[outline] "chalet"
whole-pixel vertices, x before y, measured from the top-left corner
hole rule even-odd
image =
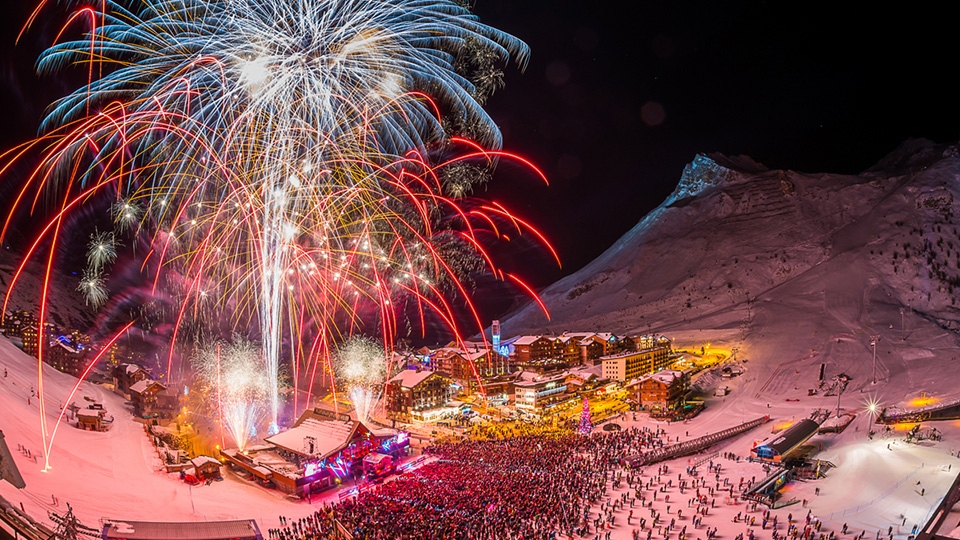
[[[62,335],[50,341],[49,345],[45,350],[44,361],[58,370],[79,377],[86,370],[88,363],[87,349],[80,341],[78,335],[75,334],[70,336]]]
[[[143,380],[150,378],[150,374],[139,365],[130,363],[121,363],[113,368],[113,377],[116,390],[123,393],[128,393],[131,386]]]
[[[221,462],[213,457],[202,455],[190,460],[190,463],[194,470],[194,476],[202,480],[212,478],[217,478],[221,476],[220,472]]]
[[[447,376],[470,392],[478,388],[478,381],[486,381],[504,375],[508,373],[508,359],[491,349],[473,348],[466,350],[455,348],[442,348],[434,352],[433,361],[437,371]]]
[[[566,335],[562,335],[555,340],[558,356],[563,359],[567,366],[574,366],[582,363],[582,349],[579,339],[573,336]]]
[[[407,369],[401,372],[388,381],[385,391],[387,409],[396,419],[407,422],[427,420],[441,411],[444,404],[452,398],[453,388],[451,379],[432,371]]]
[[[22,328],[21,335],[23,346],[23,351],[27,354],[36,357],[39,351],[39,341],[38,326],[35,324],[27,324]]]
[[[133,403],[136,415],[139,416],[145,413],[150,406],[154,403],[158,393],[165,389],[165,386],[158,382],[150,379],[144,379],[131,386],[129,390],[131,399]]]
[[[641,407],[649,411],[662,411],[675,410],[681,405],[689,389],[690,379],[689,372],[674,370],[663,370],[656,373],[644,375],[640,380],[638,387],[638,400]]]
[[[78,428],[85,430],[98,431],[106,431],[106,424],[103,420],[105,411],[101,409],[87,409],[79,409],[76,411],[76,415],[78,423]]]
[[[520,365],[534,361],[543,360],[557,357],[554,339],[546,336],[532,335],[525,335],[514,340],[512,344],[515,352],[515,364]]]

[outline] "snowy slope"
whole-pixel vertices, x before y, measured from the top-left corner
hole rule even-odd
[[[30,392],[37,387],[37,360],[26,355],[5,338],[0,338],[0,427],[27,487],[21,491],[0,480],[0,497],[19,510],[21,503],[26,513],[36,520],[46,520],[48,510],[63,513],[67,503],[71,503],[77,516],[85,525],[97,527],[101,518],[148,520],[192,521],[254,518],[263,527],[276,527],[279,514],[300,517],[316,509],[305,503],[290,501],[280,492],[263,488],[228,474],[222,482],[190,488],[174,474],[167,474],[142,425],[132,419],[132,407],[120,396],[92,383],[82,382],[72,401],[83,405],[85,396],[98,400],[115,420],[109,431],[101,433],[79,430],[64,417],[59,424],[50,455],[51,470],[43,471],[44,462],[38,401]],[[61,404],[65,403],[78,379],[44,365],[43,382],[47,398],[45,404],[47,440],[56,426]],[[21,446],[30,450],[30,457],[18,450]]]
[[[960,285],[960,242],[957,207],[960,193],[960,159],[957,147],[917,140],[907,142],[869,171],[856,175],[814,174],[767,169],[746,157],[698,156],[686,169],[675,192],[615,244],[585,268],[542,291],[541,296],[552,314],[549,321],[535,305],[527,305],[502,323],[507,334],[529,331],[600,330],[627,333],[663,332],[680,342],[711,341],[738,348],[773,380],[763,393],[794,386],[780,363],[793,360],[795,369],[818,367],[823,360],[854,377],[853,389],[860,389],[872,372],[871,334],[881,334],[877,365],[881,378],[902,377],[893,400],[919,390],[956,392],[956,383],[936,375],[954,363],[960,317],[952,291]],[[901,341],[900,307],[905,307],[905,341]]]

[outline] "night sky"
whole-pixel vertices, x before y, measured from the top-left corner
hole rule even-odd
[[[770,167],[813,172],[857,173],[870,166],[909,137],[926,137],[942,143],[958,139],[958,97],[952,80],[958,65],[953,18],[935,3],[898,3],[895,9],[867,3],[862,10],[836,11],[839,4],[764,2],[573,2],[562,0],[477,0],[475,10],[483,21],[523,39],[532,47],[532,59],[524,74],[507,66],[507,85],[491,98],[487,108],[504,133],[505,149],[526,156],[546,171],[551,184],[548,188],[518,167],[503,163],[481,197],[493,198],[540,227],[559,251],[564,267],[556,270],[546,257],[518,258],[513,266],[529,266],[521,272],[539,287],[580,268],[602,252],[672,191],[684,167],[699,151],[748,155]],[[73,87],[62,80],[36,77],[31,67],[39,51],[51,41],[62,16],[44,19],[17,48],[13,42],[34,1],[5,2],[0,51],[0,104],[5,118],[0,143],[5,149],[34,135],[44,106]]]

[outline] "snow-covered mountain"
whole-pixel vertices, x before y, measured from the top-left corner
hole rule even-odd
[[[0,302],[7,298],[10,285],[16,276],[16,282],[7,304],[7,311],[25,311],[38,315],[46,266],[36,261],[29,262],[21,273],[17,276],[23,255],[19,252],[3,250],[0,254]],[[76,329],[85,331],[91,327],[95,312],[84,304],[83,296],[75,290],[81,278],[56,268],[51,273],[48,288],[48,310],[46,321],[63,328]]]
[[[810,174],[786,170],[771,170],[745,156],[699,155],[686,167],[675,192],[591,264],[540,292],[552,318],[548,319],[535,304],[525,306],[503,321],[504,333],[601,330],[631,334],[653,332],[675,337],[680,344],[711,340],[740,350],[771,373],[786,361],[802,360],[797,367],[828,362],[863,382],[872,377],[871,335],[882,335],[877,351],[881,378],[903,375],[907,380],[898,390],[955,391],[956,382],[935,374],[956,365],[960,311],[954,292],[960,293],[960,151],[956,145],[938,145],[926,140],[910,140],[870,169],[858,175]],[[901,306],[905,328],[901,329]]]

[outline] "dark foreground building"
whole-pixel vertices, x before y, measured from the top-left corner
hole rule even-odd
[[[103,528],[102,540],[264,540],[255,521],[251,520],[216,521],[210,522],[155,522],[110,520]]]

